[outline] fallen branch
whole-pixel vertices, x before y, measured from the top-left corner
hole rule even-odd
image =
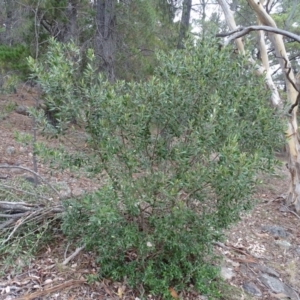
[[[10,219],[0,224],[0,230],[1,230],[8,227],[16,221],[14,219]]]
[[[9,235],[6,239],[1,242],[1,244],[7,243],[20,226],[26,223],[34,221],[38,224],[44,220],[53,217],[55,214],[64,212],[63,206],[59,205],[52,207],[48,208],[41,205],[32,205],[25,203],[21,202],[17,203],[11,202],[0,202],[0,212],[2,209],[3,213],[0,213],[0,218],[4,218],[8,219],[0,224],[0,230],[6,230],[9,228],[13,228],[12,232]]]
[[[33,171],[30,169],[24,167],[18,166],[5,166],[1,165],[0,168],[4,168],[11,169],[16,168],[14,169],[19,169],[29,172],[33,174],[37,177],[38,177],[46,184],[60,197],[60,194],[59,193],[50,183],[37,173]]]
[[[263,30],[265,31],[283,35],[284,36],[291,38],[296,41],[300,43],[300,36],[285,30],[280,29],[275,27],[259,25],[252,25],[254,26],[244,27],[239,27],[238,29],[230,31],[231,32],[221,33],[217,34],[216,37],[226,37],[230,36],[225,42],[224,44],[227,45],[233,40],[240,38],[252,31],[256,31]]]
[[[86,283],[86,280],[71,280],[61,284],[35,292],[31,294],[27,294],[23,296],[14,299],[17,300],[30,300],[45,296],[52,293],[60,291],[68,287],[70,287],[80,285]]]
[[[0,201],[0,210],[5,211],[9,211],[10,213],[19,212],[23,212],[32,211],[36,209],[37,208],[41,207],[41,205],[37,205],[31,204],[24,202],[14,202]]]
[[[1,246],[7,243],[11,238],[20,226],[25,222],[26,222],[26,218],[27,220],[26,216],[25,219],[21,219],[20,221],[16,222],[16,224],[14,228],[7,238],[1,242],[0,246],[1,244]]]
[[[48,200],[52,200],[48,198],[50,197],[46,197],[42,195],[38,195],[35,193],[27,192],[29,191],[19,189],[13,186],[7,185],[1,183],[0,186],[0,190],[2,187],[4,191],[4,189],[12,190],[22,193],[30,195],[44,199],[50,201]]]
[[[85,245],[82,246],[77,248],[76,249],[68,258],[67,258],[63,261],[62,265],[66,265],[75,257],[79,254],[79,252],[85,248]]]

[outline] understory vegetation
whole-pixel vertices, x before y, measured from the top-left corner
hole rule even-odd
[[[257,174],[271,171],[276,162],[273,157],[273,150],[281,146],[283,126],[276,111],[265,105],[269,95],[260,79],[252,75],[253,71],[243,57],[233,57],[231,48],[219,49],[215,40],[186,43],[186,48],[167,53],[157,52],[157,66],[152,77],[140,82],[117,81],[112,84],[96,71],[94,52],[89,50],[85,57],[73,43],[63,44],[50,40],[49,47],[43,60],[27,59],[32,78],[41,90],[43,109],[29,111],[39,126],[40,132],[50,137],[63,137],[73,125],[85,139],[85,150],[70,153],[66,148],[48,148],[45,144],[33,141],[31,137],[15,133],[16,138],[22,145],[34,143],[34,155],[56,169],[70,169],[75,173],[101,177],[99,188],[96,192],[61,201],[64,209],[50,207],[51,189],[45,185],[39,185],[33,190],[30,182],[23,178],[9,185],[0,185],[0,192],[7,201],[27,203],[38,210],[19,222],[13,229],[6,227],[1,228],[0,254],[3,259],[3,266],[12,264],[21,256],[23,262],[62,232],[73,245],[82,245],[96,254],[100,273],[89,277],[89,281],[107,278],[118,281],[124,281],[142,297],[149,293],[167,299],[171,297],[170,288],[180,291],[191,289],[214,298],[219,298],[218,257],[212,253],[212,242],[222,239],[222,230],[238,219],[240,212],[251,207],[253,200],[252,195],[257,184]],[[2,267],[1,272],[7,271]]]
[[[26,62],[26,58],[29,54],[29,50],[24,46],[20,45],[10,46],[4,45],[0,45],[0,88],[1,92],[7,93],[11,92],[15,90],[15,86],[22,80],[26,79],[29,73],[28,65]]]
[[[232,56],[232,48],[220,49],[215,41],[204,39],[195,43],[187,43],[185,49],[174,51],[168,54],[161,52],[157,54],[158,66],[151,77],[144,81],[136,82],[117,81],[112,84],[96,71],[94,53],[89,49],[85,58],[73,44],[61,44],[52,40],[43,62],[28,59],[32,75],[42,90],[46,113],[32,112],[46,134],[63,135],[70,126],[78,125],[86,136],[88,151],[69,154],[65,149],[48,149],[44,144],[36,144],[35,151],[40,158],[62,168],[83,169],[91,174],[104,174],[104,181],[97,192],[74,199],[64,200],[65,213],[62,222],[62,230],[69,239],[96,252],[100,270],[97,278],[110,278],[114,280],[124,280],[138,291],[170,297],[169,287],[181,290],[192,288],[204,294],[218,297],[217,283],[218,263],[211,250],[212,242],[222,238],[222,229],[237,220],[240,212],[250,207],[253,200],[251,196],[257,183],[256,174],[271,171],[274,165],[273,150],[282,143],[282,125],[276,111],[264,105],[270,94],[264,87],[262,80],[252,75],[253,71],[244,58]]]

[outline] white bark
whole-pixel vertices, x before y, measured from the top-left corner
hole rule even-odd
[[[278,29],[275,22],[269,14],[265,10],[261,2],[254,0],[248,0],[249,5],[252,7],[256,14],[260,24],[264,26],[252,26],[245,28],[236,29],[232,24],[236,24],[230,20],[226,21],[231,24],[230,28],[233,34],[230,38],[227,39],[227,43],[234,38],[235,39],[240,39],[244,35],[254,30],[264,30],[269,32],[268,36],[275,50],[276,56],[278,57],[280,65],[284,74],[286,74],[285,79],[288,99],[293,107],[290,111],[290,115],[288,121],[287,139],[289,158],[288,167],[291,175],[291,179],[288,197],[287,198],[287,205],[293,206],[296,212],[300,212],[300,146],[298,134],[297,114],[298,106],[297,99],[299,95],[299,89],[297,89],[293,86],[299,86],[300,82],[296,82],[294,74],[291,68],[282,37],[282,34],[292,38],[299,42],[300,42],[300,37],[292,33]],[[227,3],[223,0],[218,0],[221,6],[229,10]],[[224,11],[226,18],[233,18],[232,13],[227,13]],[[266,70],[269,69],[265,59],[264,64]],[[300,76],[297,75],[297,81],[300,81]],[[218,36],[228,36],[223,34],[219,34]],[[268,72],[266,78],[269,78]],[[289,75],[287,78],[287,72]]]
[[[252,31],[263,30],[268,32],[280,34],[293,39],[298,42],[300,42],[300,36],[285,30],[280,29],[276,27],[269,26],[263,25],[253,25],[255,26],[241,27],[236,27],[235,29],[231,29],[231,32],[221,33],[220,33],[215,36],[220,37],[226,37],[230,35],[232,35],[226,39],[224,43],[224,45],[228,45],[232,40],[239,39],[247,34]]]
[[[297,116],[298,104],[293,110],[290,117],[288,121],[288,126],[287,135],[288,143],[289,161],[288,166],[291,176],[291,180],[287,202],[288,205],[293,205],[295,210],[300,213],[300,156],[299,154],[300,146],[298,138],[298,131]],[[281,66],[283,73],[287,72],[285,60],[287,63],[287,67],[290,67],[289,61],[283,41],[282,36],[274,33],[270,33],[269,37],[275,49],[276,56],[279,58],[279,62]],[[252,8],[253,8],[262,24],[276,28],[276,24],[272,18],[268,14],[260,3],[253,0],[248,0],[248,2]],[[287,95],[290,102],[292,104],[296,103],[298,94],[298,91],[293,87],[292,83],[288,80],[287,76],[285,76],[285,80],[287,91]],[[295,84],[295,77],[293,72],[291,68],[289,75],[289,77]],[[282,58],[281,57],[284,57],[285,61]]]
[[[265,76],[265,80],[266,84],[271,92],[271,102],[274,107],[282,107],[282,101],[279,95],[278,90],[272,79],[270,71],[264,66],[257,64],[252,57],[249,57],[249,62],[254,66],[256,70],[256,74],[261,76]],[[231,11],[229,6],[226,0],[218,0],[219,5],[222,7],[225,17],[227,23],[231,31],[235,32],[235,34],[239,34],[240,30],[236,25],[234,18],[233,12]],[[242,35],[239,37],[235,37],[235,41],[239,51],[241,54],[245,55],[245,51],[243,43],[241,39]],[[227,44],[233,39],[230,36],[225,43]],[[224,36],[228,36],[223,34],[218,34],[219,37]]]
[[[237,26],[234,19],[233,12],[231,11],[229,6],[226,0],[218,0],[219,5],[221,6],[224,13],[227,24],[230,29],[231,30],[233,31],[237,29]],[[234,40],[236,44],[240,53],[244,55],[245,53],[244,46],[241,38],[238,38]]]

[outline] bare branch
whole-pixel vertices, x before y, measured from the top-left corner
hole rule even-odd
[[[80,247],[79,247],[67,258],[63,261],[62,265],[66,265],[75,257],[80,253],[80,251],[84,249],[85,247],[85,245],[84,245]]]
[[[288,66],[288,62],[286,58],[284,57],[279,57],[284,60],[285,64],[285,69],[289,69],[286,72],[286,76],[288,80],[294,88],[298,93],[296,101],[292,105],[288,112],[290,114],[291,114],[294,108],[298,105],[299,105],[300,101],[300,93],[296,85],[290,77],[291,68],[292,67]]]
[[[38,177],[46,184],[59,196],[60,196],[59,192],[48,182],[41,176],[37,173],[33,171],[30,169],[24,167],[18,166],[5,166],[1,165],[0,168],[6,168],[11,169],[15,168],[17,169],[21,169],[23,170],[31,173]]]
[[[283,36],[288,37],[300,43],[300,36],[285,30],[279,29],[275,27],[267,26],[259,25],[261,26],[256,25],[255,26],[243,27],[239,27],[238,29],[225,33],[220,33],[215,36],[218,37],[224,37],[231,36],[226,40],[225,44],[227,45],[231,41],[242,37],[252,31],[264,30],[265,31],[283,35]]]

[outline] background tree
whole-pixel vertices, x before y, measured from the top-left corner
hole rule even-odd
[[[290,64],[288,54],[286,51],[282,36],[275,33],[270,30],[268,34],[268,37],[274,49],[275,54],[281,67],[282,72],[284,75],[287,97],[292,106],[289,110],[288,121],[287,137],[289,157],[289,162],[288,166],[291,176],[291,183],[287,200],[288,205],[294,206],[295,211],[300,212],[300,175],[298,166],[300,161],[300,156],[299,154],[300,148],[298,136],[298,129],[297,116],[299,92],[297,88],[298,83],[295,78],[294,73]],[[268,26],[276,28],[276,23],[263,6],[263,2],[257,2],[250,0],[248,2],[255,12],[259,23]],[[264,54],[264,59],[267,59],[265,49]],[[230,21],[234,22],[232,15]]]
[[[178,49],[182,49],[183,47],[184,40],[189,29],[190,24],[190,20],[192,4],[192,0],[183,0],[182,8],[182,12],[180,26],[179,36],[178,41],[178,46],[177,44]]]
[[[112,83],[115,79],[115,74],[114,70],[115,66],[116,36],[116,5],[117,1],[113,0],[96,0],[95,3],[95,24],[96,26],[94,42],[95,44],[95,54],[97,58],[98,62],[98,70],[106,73],[107,76]]]

